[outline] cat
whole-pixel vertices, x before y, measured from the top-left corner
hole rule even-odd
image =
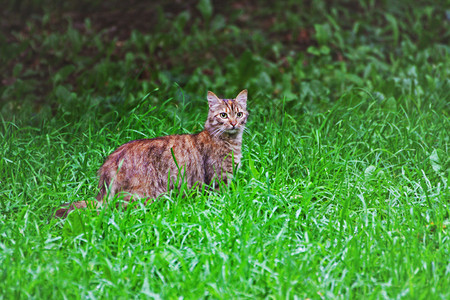
[[[208,187],[213,186],[217,189],[220,184],[228,184],[232,177],[235,170],[240,166],[241,158],[242,137],[249,114],[247,110],[247,90],[243,90],[233,99],[221,99],[208,90],[207,97],[209,108],[208,116],[203,131],[195,134],[174,135],[131,141],[122,145],[109,155],[99,170],[99,192],[96,198],[97,202],[93,201],[95,206],[103,204],[117,195],[124,196],[125,206],[131,201],[141,198],[145,199],[145,203],[152,201],[168,191],[180,186],[183,180],[189,188],[205,185]],[[85,201],[79,201],[71,204],[67,203],[55,212],[56,217],[63,218],[67,216],[69,212],[77,208],[86,208],[89,204]]]

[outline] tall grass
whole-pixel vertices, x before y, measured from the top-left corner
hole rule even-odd
[[[107,31],[96,30],[95,18],[73,23],[69,13],[62,29],[50,6],[27,22],[27,29],[0,36],[6,86],[0,86],[0,299],[121,298],[211,298],[215,299],[246,298],[350,299],[371,298],[444,299],[450,298],[449,169],[449,54],[447,21],[443,2],[357,3],[357,14],[343,3],[330,6],[325,2],[273,4],[242,9],[231,6],[222,12],[214,1],[199,1],[193,9],[171,14],[162,3],[150,32],[132,31],[127,40],[108,39]],[[94,199],[97,193],[97,171],[108,154],[126,141],[178,133],[193,133],[202,130],[207,113],[206,90],[228,97],[248,87],[250,118],[244,139],[242,167],[230,185],[216,192],[189,190],[170,193],[152,204],[125,210],[111,208],[95,211],[88,209],[72,213],[67,220],[55,220],[51,214],[61,203]],[[49,77],[39,81],[43,71]]]
[[[406,296],[413,298],[448,297],[448,253],[449,249],[448,218],[448,137],[444,129],[449,127],[448,117],[431,106],[407,110],[406,100],[396,99],[397,111],[383,108],[381,104],[364,94],[356,92],[344,95],[326,111],[316,112],[305,109],[301,114],[281,105],[278,110],[262,103],[251,105],[250,134],[245,136],[243,166],[229,188],[214,193],[190,192],[187,197],[174,193],[148,206],[125,211],[104,210],[99,214],[88,210],[73,214],[63,223],[50,218],[52,210],[62,202],[93,198],[96,193],[96,171],[105,156],[115,147],[126,140],[179,131],[179,121],[185,115],[194,116],[183,128],[195,128],[204,120],[206,104],[193,110],[180,110],[175,120],[164,106],[156,109],[145,104],[114,124],[101,127],[95,119],[85,123],[47,126],[40,128],[16,127],[13,122],[4,122],[2,164],[1,289],[5,298],[116,297],[153,297],[172,298],[180,296],[191,298],[211,296],[215,298],[244,297],[356,298],[363,296],[392,298]]]

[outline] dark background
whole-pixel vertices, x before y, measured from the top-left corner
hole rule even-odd
[[[98,101],[102,111],[133,107],[133,101],[125,101],[130,93],[139,98],[139,90],[151,91],[155,89],[168,93],[172,89],[182,89],[188,99],[205,94],[207,89],[218,89],[224,94],[233,94],[245,87],[262,98],[281,97],[326,104],[353,87],[376,88],[383,80],[395,76],[385,65],[409,63],[420,64],[414,56],[402,61],[396,60],[417,52],[431,44],[448,44],[449,37],[445,1],[303,1],[61,1],[30,0],[26,1],[7,1],[3,6],[0,25],[1,70],[0,111],[7,120],[11,115],[55,116],[62,111],[73,110],[76,105],[81,113],[85,111],[86,96],[103,98]],[[380,83],[366,84],[371,72],[380,73]],[[392,79],[390,94],[397,96],[403,93]],[[430,55],[424,59],[429,62],[435,58]],[[370,70],[364,69],[371,63],[375,64]],[[344,75],[335,74],[340,69]]]

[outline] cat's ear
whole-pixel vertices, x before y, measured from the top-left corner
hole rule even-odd
[[[208,90],[207,99],[209,103],[209,107],[211,108],[217,105],[220,105],[221,103],[220,99],[212,92]]]
[[[245,89],[239,93],[236,97],[236,102],[245,109],[246,109],[247,99],[247,89]]]

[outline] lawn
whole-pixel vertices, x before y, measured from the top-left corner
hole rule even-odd
[[[450,299],[450,161],[449,157],[450,121],[450,12],[443,1],[395,1],[391,2],[359,1],[231,1],[227,5],[215,0],[186,1],[173,6],[162,1],[123,3],[119,1],[54,4],[45,0],[7,1],[0,24],[0,121],[0,299],[154,298],[159,299],[237,298],[304,299]],[[246,87],[249,91],[249,123],[244,137],[242,166],[232,184],[216,192],[187,191],[170,193],[150,205],[127,210],[103,209],[99,213],[89,209],[73,213],[65,220],[52,219],[52,213],[61,203],[94,199],[97,193],[97,171],[109,153],[126,141],[179,133],[201,132],[207,113],[207,90],[230,98]]]

